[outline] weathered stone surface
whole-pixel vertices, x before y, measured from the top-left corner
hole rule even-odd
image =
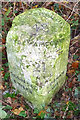
[[[54,12],[44,8],[35,8],[37,9],[32,9],[28,10],[21,14],[16,17],[13,21],[12,27],[8,33],[6,47],[7,45],[7,53],[9,65],[11,79],[15,88],[19,90],[20,92],[35,109],[36,106],[39,110],[43,104],[47,105],[51,102],[52,98],[55,94],[61,87],[65,81],[66,71],[67,66],[68,54],[70,38],[70,27],[69,25],[64,19]]]

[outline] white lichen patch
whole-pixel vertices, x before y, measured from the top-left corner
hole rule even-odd
[[[68,54],[70,38],[70,27],[68,23],[62,18],[58,15],[52,11],[48,10],[44,8],[37,8],[35,9],[28,10],[21,14],[16,17],[13,21],[12,27],[9,32],[8,32],[6,45],[7,49],[7,53],[9,65],[11,79],[15,88],[17,88],[23,96],[27,99],[28,103],[33,105],[31,106],[36,107],[41,110],[43,104],[47,105],[50,102],[52,98],[61,87],[65,81],[67,62],[68,58]]]

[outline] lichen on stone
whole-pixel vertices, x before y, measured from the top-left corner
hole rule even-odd
[[[68,23],[60,16],[54,12],[50,10],[43,8],[35,8],[37,9],[33,9],[27,10],[21,14],[15,17],[11,28],[9,32],[8,32],[6,45],[7,49],[7,53],[9,65],[10,74],[12,82],[15,88],[19,90],[20,92],[33,107],[36,108],[41,109],[43,104],[47,105],[51,102],[52,98],[59,90],[63,84],[64,84],[65,80],[67,65],[69,45],[70,39],[70,27]]]

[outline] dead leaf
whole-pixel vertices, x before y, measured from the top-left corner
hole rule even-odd
[[[48,106],[45,106],[45,110],[49,109],[48,108]]]
[[[3,76],[4,72],[5,71],[0,71],[0,75]]]
[[[20,112],[19,109],[15,109],[11,111],[16,115],[19,115]]]
[[[60,115],[58,111],[55,111],[55,116],[60,116]]]
[[[75,69],[77,69],[79,65],[79,61],[76,61],[72,63],[72,67]]]
[[[71,82],[68,84],[69,88],[72,88],[73,86],[73,82]]]
[[[2,39],[2,43],[5,44],[6,41],[3,37]]]
[[[74,16],[77,17],[78,17],[78,14],[75,13]]]
[[[19,109],[20,111],[24,111],[24,110],[21,106]]]
[[[36,5],[31,8],[37,8],[39,6],[37,5]]]
[[[75,72],[75,71],[73,68],[72,70],[68,70],[68,72],[66,73],[71,74]]]
[[[7,99],[7,103],[12,104],[12,102],[11,97],[8,97]]]
[[[20,8],[22,6],[22,2],[19,2]]]
[[[20,112],[25,110],[21,107],[20,108],[12,110],[12,111],[15,115],[19,115]]]
[[[67,101],[66,103],[68,106],[69,102],[69,101]]]
[[[51,5],[51,10],[54,11],[54,7],[52,6]]]
[[[62,96],[65,97],[66,95],[65,91],[63,94],[62,92]]]
[[[14,109],[19,106],[21,105],[16,102],[15,102],[11,104],[12,108]]]
[[[0,90],[4,90],[4,89],[3,85],[0,85]]]
[[[76,80],[76,78],[73,78],[72,82],[73,82],[74,85],[77,81]]]
[[[5,8],[4,7],[5,11],[9,10],[6,8]]]
[[[46,111],[45,110],[41,110],[38,114],[39,117],[41,114],[42,113],[46,113]]]
[[[61,5],[59,5],[59,9],[61,9]]]

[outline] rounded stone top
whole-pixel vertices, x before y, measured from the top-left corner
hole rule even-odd
[[[32,104],[34,108],[42,109],[42,104],[48,105],[52,99],[52,98],[61,87],[63,84],[65,80],[66,73],[66,69],[68,58],[68,54],[70,38],[70,27],[68,23],[60,16],[54,12],[50,10],[43,8],[35,8],[37,9],[33,9],[27,10],[21,14],[15,17],[13,21],[12,26],[9,32],[8,33],[6,43],[8,60],[10,71],[11,80],[12,80],[14,87],[18,89],[20,92],[26,99],[29,103],[30,104]]]
[[[62,43],[64,43],[67,38],[68,41],[67,37],[70,36],[70,25],[60,16],[56,13],[52,11],[45,8],[34,8],[36,9],[31,9],[27,10],[21,14],[15,17],[14,21],[13,19],[12,27],[10,31],[11,31],[11,34],[17,34],[12,36],[14,37],[13,38],[15,37],[13,36],[17,36],[16,37],[17,40],[15,40],[16,42],[22,33],[25,37],[26,35],[28,39],[27,40],[28,43],[31,44],[35,41],[32,40],[37,40],[37,45],[38,43],[42,44],[46,44],[45,42],[51,42],[49,43],[53,46],[54,44],[55,46],[59,44],[59,46],[62,46],[63,47]],[[14,30],[15,32],[15,33],[13,32]],[[20,32],[21,34],[19,34]],[[44,43],[43,42],[44,40]]]

